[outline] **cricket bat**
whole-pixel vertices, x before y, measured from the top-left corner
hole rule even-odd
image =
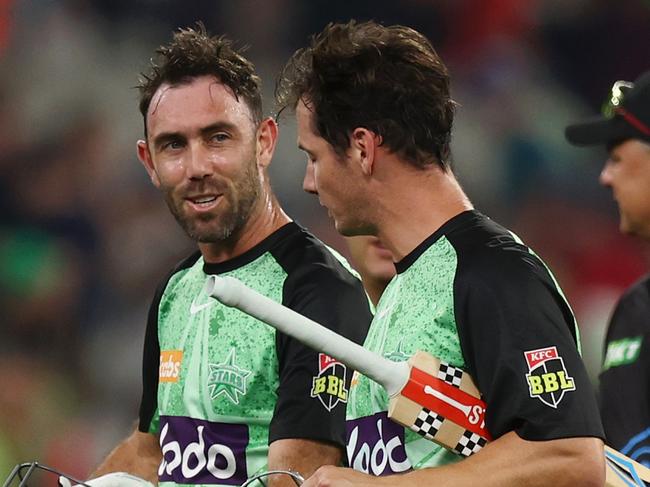
[[[249,288],[235,278],[229,277],[209,276],[204,291],[224,304],[238,309],[268,324],[308,346],[331,356],[383,386],[389,395],[389,418],[429,439],[464,456],[468,456],[477,451],[491,439],[484,422],[485,405],[470,375],[424,352],[418,352],[406,362],[391,361],[343,337],[323,326]]]
[[[473,380],[469,374],[422,351],[418,351],[406,362],[395,362],[365,348],[246,286],[235,278],[211,275],[206,281],[204,292],[227,306],[234,307],[260,320],[316,350],[324,352],[383,386],[389,395],[388,417],[394,421],[430,440],[465,457],[477,452],[492,438],[486,428],[484,419],[486,406]],[[606,487],[645,487],[643,481],[650,482],[650,469],[610,448],[605,446],[607,469]]]

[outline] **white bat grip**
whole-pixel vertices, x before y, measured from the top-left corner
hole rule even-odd
[[[214,275],[208,277],[204,290],[206,294],[218,300],[225,305],[236,308],[264,322],[282,332],[293,337],[314,350],[322,351],[370,378],[384,387],[390,396],[396,395],[405,385],[409,376],[409,368],[406,362],[394,362],[366,349],[346,338],[244,285],[241,281],[229,276],[222,277]]]

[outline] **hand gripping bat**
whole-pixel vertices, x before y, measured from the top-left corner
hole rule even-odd
[[[388,418],[463,456],[468,456],[478,451],[492,439],[485,426],[485,405],[478,390],[469,374],[422,351],[418,351],[406,362],[395,362],[365,348],[246,286],[234,277],[208,276],[204,290],[206,294],[218,300],[225,305],[236,308],[260,320],[316,350],[324,352],[386,388],[389,398]],[[616,451],[606,446],[607,472],[607,487],[645,487],[643,480],[650,482],[650,470]]]

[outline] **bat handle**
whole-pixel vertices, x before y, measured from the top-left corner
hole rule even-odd
[[[409,365],[405,362],[394,362],[366,349],[342,336],[248,287],[234,277],[210,275],[207,279],[204,290],[206,294],[218,300],[225,305],[236,308],[266,323],[284,333],[291,336],[315,350],[324,352],[384,386],[390,396],[399,393],[409,379]]]

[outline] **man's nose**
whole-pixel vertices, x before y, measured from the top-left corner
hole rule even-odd
[[[213,164],[209,156],[209,153],[203,148],[201,144],[190,145],[187,164],[188,178],[196,180],[203,179],[209,176],[213,173]]]
[[[309,162],[307,164],[303,181],[303,190],[308,193],[317,195],[318,193],[315,182],[314,173],[313,163]]]
[[[607,161],[604,166],[600,173],[599,178],[599,182],[602,186],[609,187],[611,186],[611,167],[609,163],[609,161]]]

